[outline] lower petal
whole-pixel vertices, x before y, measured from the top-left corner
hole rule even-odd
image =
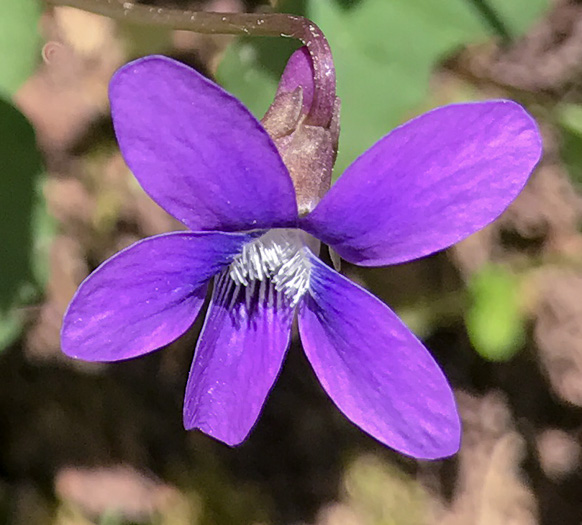
[[[385,304],[314,258],[309,294],[301,308],[299,315],[299,326],[303,345],[308,358],[324,388],[341,411],[358,426],[383,443],[402,453],[421,459],[434,459],[452,455],[458,450],[460,442],[460,423],[452,391],[439,367],[423,345]]]
[[[289,343],[294,311],[285,302],[281,293],[276,291],[272,283],[266,281],[252,281],[248,287],[236,287],[226,271],[216,280],[212,299],[201,336],[197,346],[186,390],[184,409],[184,424],[187,429],[197,428],[215,438],[232,446],[239,444],[246,438],[257,419],[267,396],[280,370]]]
[[[249,239],[249,235],[237,234],[178,232],[145,239],[120,252],[105,262],[82,283],[69,306],[64,318],[61,335],[62,351],[69,356],[89,361],[115,361],[135,357],[157,349],[174,341],[190,327],[204,302],[207,281],[227,265]]]

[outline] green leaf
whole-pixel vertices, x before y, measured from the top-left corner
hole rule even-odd
[[[41,6],[39,0],[2,0],[2,9],[0,19],[0,90],[9,95],[15,92],[26,79],[31,75],[35,68],[40,56],[41,39],[38,29],[41,13]]]
[[[525,339],[524,321],[520,307],[519,294],[519,282],[516,276],[502,266],[494,265],[487,265],[473,276],[468,287],[471,304],[465,315],[465,322],[470,340],[477,352],[486,359],[493,361],[507,361],[523,346]]]
[[[406,0],[365,0],[350,10],[340,9],[333,1],[310,1],[307,14],[319,24],[329,40],[334,52],[338,81],[338,94],[342,100],[340,149],[336,166],[337,177],[354,159],[390,130],[400,124],[426,98],[431,73],[442,60],[466,44],[484,41],[496,33],[472,0]],[[536,2],[514,0],[512,4],[519,4],[524,18],[530,22],[544,11]]]
[[[229,47],[222,60],[216,75],[219,82],[229,91],[234,94],[245,103],[248,108],[259,118],[264,114],[273,100],[277,87],[279,79],[284,69],[287,59],[300,44],[287,38],[241,38]]]
[[[14,342],[20,334],[24,325],[23,319],[15,309],[6,312],[0,311],[0,349],[4,349]]]
[[[549,0],[488,0],[487,4],[490,6],[491,10],[495,12],[498,18],[503,21],[505,26],[508,30],[509,34],[512,38],[516,38],[524,34],[533,23],[544,13],[549,9],[550,5]],[[480,1],[485,4],[485,0]]]
[[[574,104],[561,104],[556,109],[557,120],[562,132],[560,148],[562,157],[572,181],[580,185],[582,184],[582,105]]]
[[[340,147],[335,172],[336,177],[360,154],[413,113],[426,97],[431,73],[442,60],[464,45],[486,40],[499,33],[487,12],[493,12],[502,22],[508,34],[516,36],[524,32],[548,7],[548,0],[437,0],[364,0],[347,2],[343,0],[309,0],[300,11],[294,1],[281,2],[280,10],[306,15],[319,25],[326,35],[333,50],[338,80],[338,94],[342,100]],[[271,101],[281,72],[290,53],[280,48],[268,55],[264,51],[277,40],[256,38],[232,44],[217,72],[218,80],[230,91],[240,98],[260,117]]]
[[[21,325],[21,318],[18,312],[19,307],[34,300],[48,276],[48,247],[54,231],[54,226],[48,215],[40,189],[42,181],[43,167],[40,154],[36,146],[34,130],[24,115],[8,102],[0,98],[0,157],[3,161],[0,179],[0,208],[5,219],[0,228],[0,244],[2,248],[2,256],[0,260],[0,347],[13,339]]]

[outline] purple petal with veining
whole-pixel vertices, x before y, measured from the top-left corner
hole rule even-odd
[[[523,108],[514,102],[501,100],[479,103],[451,105],[434,110],[403,125],[382,139],[353,163],[324,197],[313,212],[300,222],[302,227],[331,246],[345,259],[358,265],[375,266],[404,262],[441,250],[477,231],[498,217],[521,191],[541,155],[541,140],[536,124]]]
[[[123,156],[144,189],[164,209],[193,230],[237,231],[295,224],[297,216],[297,208],[292,181],[271,139],[261,125],[239,101],[202,75],[185,65],[165,57],[153,56],[137,60],[121,68],[113,77],[110,87],[111,108],[115,130]]]
[[[65,315],[61,336],[63,352],[72,357],[90,361],[114,361],[135,357],[157,349],[172,342],[189,328],[203,304],[208,280],[227,265],[249,239],[248,235],[236,234],[176,232],[149,238],[136,243],[107,260],[84,281],[76,293]]]
[[[228,445],[237,445],[245,439],[256,421],[266,398],[278,374],[289,343],[293,313],[293,309],[283,303],[279,293],[275,293],[274,285],[255,281],[255,288],[236,288],[227,273],[217,280],[203,330],[197,346],[186,390],[184,409],[184,424],[187,429],[197,428]]]
[[[407,455],[424,459],[434,459],[452,455],[458,450],[460,441],[460,423],[452,391],[439,367],[426,349],[386,305],[318,260],[314,259],[310,289],[299,312],[299,328],[305,352],[323,387],[341,411],[358,426],[383,443]]]

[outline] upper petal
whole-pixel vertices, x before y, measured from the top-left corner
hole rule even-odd
[[[501,100],[479,103],[451,105],[434,110],[401,126],[382,139],[353,163],[324,197],[313,212],[302,221],[301,226],[334,248],[345,260],[367,266],[392,264],[411,260],[445,248],[482,228],[500,215],[522,189],[541,154],[541,141],[536,124],[523,108],[514,102]]]
[[[280,370],[289,342],[294,311],[286,305],[280,292],[276,292],[272,283],[265,281],[252,281],[248,288],[237,288],[226,272],[216,281],[212,300],[196,350],[186,389],[184,409],[184,424],[187,429],[197,428],[231,446],[238,444],[244,440],[255,423],[267,396]]]
[[[248,235],[234,234],[179,232],[148,238],[136,243],[107,260],[81,284],[65,314],[61,335],[62,351],[70,356],[90,361],[113,361],[130,358],[150,352],[170,343],[184,333],[191,325],[204,301],[207,281],[229,263],[249,239]]]
[[[387,306],[371,295],[314,258],[309,294],[299,312],[299,326],[302,342],[308,358],[324,388],[341,411],[357,425],[383,443],[402,453],[418,458],[433,459],[452,455],[458,450],[460,441],[460,423],[452,391],[439,367],[426,349]]]
[[[297,209],[292,182],[274,144],[262,126],[238,100],[188,66],[165,57],[153,56],[137,60],[121,68],[114,76],[110,85],[110,97],[114,127],[121,151],[127,163],[147,193],[164,209],[193,230],[239,231],[260,228],[292,225],[297,219]]]

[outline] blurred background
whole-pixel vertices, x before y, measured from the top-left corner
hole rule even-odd
[[[355,157],[398,124],[437,105],[468,100],[509,97],[523,104],[537,119],[545,139],[545,156],[522,194],[498,221],[448,251],[403,266],[361,270],[344,263],[343,271],[391,305],[427,344],[454,386],[464,424],[463,448],[457,456],[446,461],[418,462],[391,452],[345,420],[322,392],[295,339],[281,375],[249,440],[233,450],[197,432],[184,432],[181,415],[184,387],[200,323],[165,350],[134,361],[107,365],[71,361],[59,352],[59,331],[63,313],[77,286],[101,261],[140,238],[181,228],[140,189],[118,152],[109,115],[107,88],[112,73],[130,58],[161,52],[194,66],[242,99],[260,117],[268,107],[284,64],[297,43],[282,39],[215,37],[125,24],[70,8],[54,8],[39,0],[0,0],[0,474],[0,523],[15,525],[114,525],[137,524],[178,525],[312,524],[317,525],[580,525],[582,521],[582,195],[582,2],[571,0],[294,0],[275,2],[232,0],[151,0],[154,5],[220,11],[279,10],[309,16],[324,30],[334,50],[342,108],[342,130],[336,178]]]

